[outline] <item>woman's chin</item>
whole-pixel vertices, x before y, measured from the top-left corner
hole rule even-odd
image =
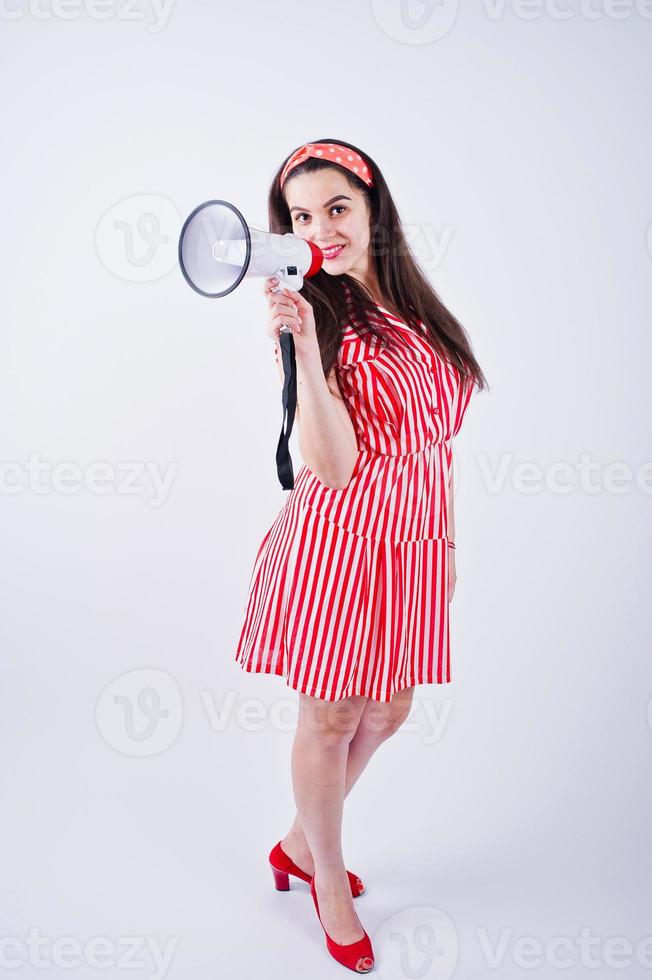
[[[328,262],[328,267],[325,263],[322,267],[322,271],[323,271],[332,276],[340,276],[348,273],[350,266],[346,263],[339,263],[336,261]]]

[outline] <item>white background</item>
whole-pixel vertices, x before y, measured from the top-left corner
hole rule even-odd
[[[233,660],[252,561],[263,534],[286,499],[274,463],[283,412],[260,281],[250,279],[221,301],[202,299],[184,283],[175,259],[180,223],[199,202],[216,196],[236,203],[254,227],[267,228],[266,195],[274,171],[297,144],[326,137],[354,142],[380,164],[429,278],[466,328],[492,389],[474,398],[455,446],[458,585],[452,606],[452,684],[417,688],[411,720],[376,754],[345,805],[344,858],[369,889],[355,906],[375,945],[377,977],[649,976],[652,953],[636,956],[636,945],[650,934],[652,695],[649,600],[650,480],[649,314],[652,283],[650,88],[651,5],[606,1],[405,4],[396,0],[220,4],[180,0],[169,5],[3,0],[2,304],[2,725],[3,765],[1,934],[13,977],[332,977],[344,970],[331,960],[305,884],[276,894],[266,856],[294,816],[289,764],[297,700],[282,678],[247,675]],[[596,938],[591,969],[578,944],[582,928]],[[554,937],[565,937],[570,972],[555,964]],[[171,962],[157,970],[151,947],[173,943]],[[44,938],[41,970],[26,942],[31,929]],[[103,969],[94,964],[86,944],[104,937]],[[151,946],[135,951],[128,974],[127,937],[143,937]],[[107,464],[103,493],[89,480],[95,463]],[[138,478],[128,492],[121,467],[132,465]],[[38,485],[30,477],[29,460],[43,465]],[[157,491],[153,472],[172,481]],[[302,461],[292,434],[295,473]]]

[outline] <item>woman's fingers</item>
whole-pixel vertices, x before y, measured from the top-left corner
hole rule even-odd
[[[293,332],[300,332],[300,326],[296,317],[287,315],[280,315],[272,318],[269,325],[268,333],[273,339],[278,339],[280,332],[280,328],[283,326],[289,326]]]
[[[263,291],[267,298],[271,310],[280,309],[289,309],[295,312],[299,310],[299,304],[303,299],[298,293],[294,294],[286,288],[279,289],[276,284],[278,281],[273,278],[266,278],[263,283]]]
[[[277,285],[271,285],[275,281],[271,279],[265,279],[263,286],[263,292],[271,303],[277,298],[283,298],[286,302],[295,303],[294,298],[290,296],[287,290],[283,288],[279,289]]]
[[[263,293],[268,294],[274,294],[274,292],[278,290],[278,280],[271,278],[267,278],[263,280]]]
[[[281,294],[276,295],[272,294],[269,303],[271,317],[276,315],[297,316],[299,312],[297,304],[290,298]]]
[[[292,296],[288,295],[286,290],[278,288],[278,281],[272,277],[263,280],[263,292],[267,297],[270,315],[267,332],[275,340],[279,339],[281,326],[291,327],[292,332],[299,333],[301,328],[301,319],[298,305]]]
[[[281,300],[275,301],[272,305],[272,311],[275,313],[287,313],[291,315],[298,315],[298,307],[291,301],[287,300]]]
[[[273,323],[277,322],[280,323],[295,324],[299,322],[298,314],[294,312],[282,312],[272,314],[271,322]]]

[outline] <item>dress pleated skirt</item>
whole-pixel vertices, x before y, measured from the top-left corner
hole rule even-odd
[[[301,500],[288,500],[263,539],[255,559],[235,661],[246,671],[281,675],[292,689],[330,702],[356,694],[387,702],[400,689],[422,683],[446,683],[450,681],[449,623],[446,592],[437,585],[448,578],[448,550],[446,537],[402,541],[378,540],[361,536],[331,522]]]

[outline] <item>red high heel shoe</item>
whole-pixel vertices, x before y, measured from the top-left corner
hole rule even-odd
[[[283,850],[279,841],[270,852],[269,859],[277,890],[285,891],[289,890],[289,874],[298,877],[308,883],[312,882],[311,876],[298,867]],[[347,870],[353,898],[357,897],[365,892],[365,887],[360,878]]]
[[[362,938],[350,944],[341,944],[332,939],[326,931],[320,918],[315,886],[315,875],[310,881],[310,888],[318,917],[326,938],[326,944],[329,952],[338,962],[356,972],[363,973],[369,973],[374,965],[374,959],[371,941],[365,930]]]

